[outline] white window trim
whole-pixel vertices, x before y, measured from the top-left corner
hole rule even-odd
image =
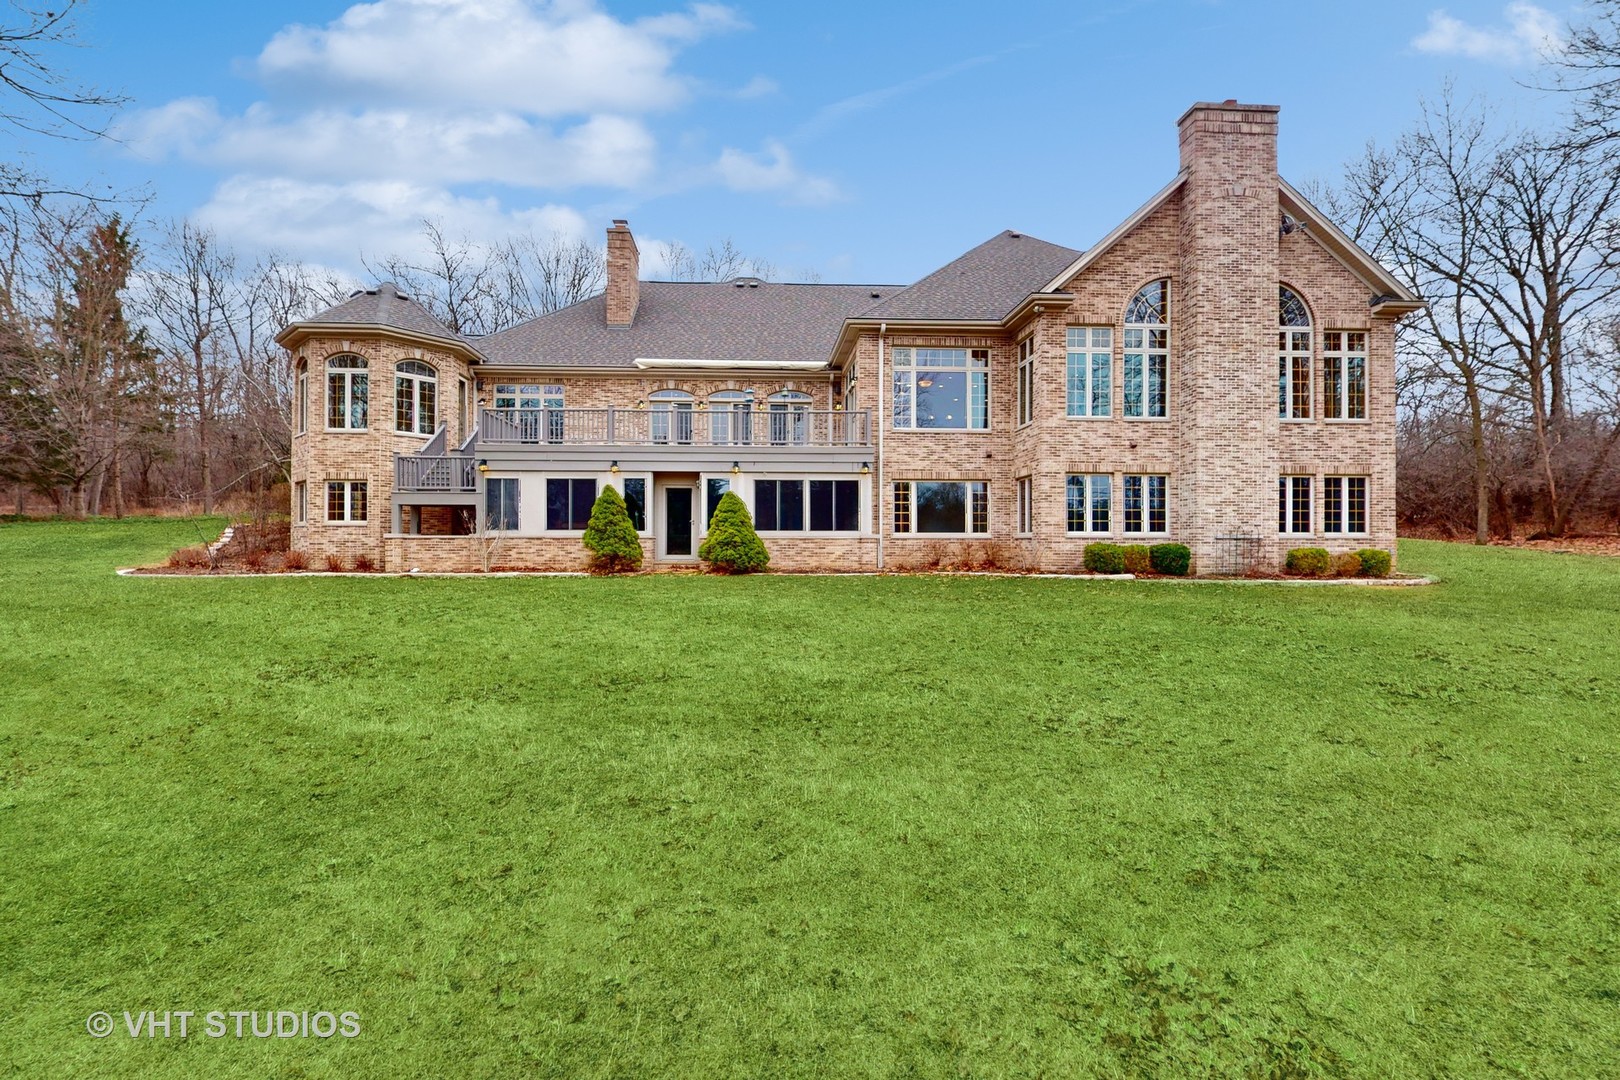
[[[990,495],[990,483],[986,480],[957,480],[902,479],[889,482],[889,492],[890,499],[887,526],[891,537],[912,540],[984,539],[993,535],[994,525],[994,507]],[[914,528],[904,532],[894,529],[895,488],[900,484],[911,485],[911,505],[910,524],[915,527],[916,521],[915,484],[955,483],[966,486],[964,507],[966,516],[966,522],[971,530],[973,509],[971,484],[983,484],[985,488],[986,504],[986,529],[980,532],[971,531],[950,533],[932,532],[918,532]]]
[[[1036,349],[1034,333],[1018,341],[1015,374],[1015,429],[1021,429],[1034,422],[1036,396],[1035,371]]]
[[[439,423],[440,396],[438,392],[440,381],[437,369],[423,360],[413,357],[408,357],[396,362],[394,371],[393,418],[393,434],[411,436],[423,439],[430,439],[436,434]],[[412,414],[416,421],[417,426],[410,429],[401,429],[398,424],[398,404],[402,381],[410,384],[409,392],[412,400]],[[430,384],[433,388],[434,411],[429,432],[420,431],[422,392],[423,387]],[[400,370],[405,363],[420,364],[432,370],[434,374],[430,375]]]
[[[295,436],[305,436],[308,432],[308,391],[309,375],[307,365],[303,365],[299,371],[296,382],[297,401],[295,415]]]
[[[1120,397],[1122,418],[1128,421],[1169,421],[1173,410],[1172,387],[1173,317],[1167,317],[1162,323],[1123,323],[1121,342]],[[1128,379],[1128,357],[1133,353],[1124,337],[1132,330],[1143,331],[1143,346],[1133,354],[1141,356],[1143,414],[1134,416],[1128,413],[1125,396]],[[1148,415],[1148,375],[1152,357],[1163,354],[1164,360],[1164,388],[1165,412],[1163,416]],[[1174,312],[1173,286],[1169,278],[1159,278],[1146,283],[1133,293],[1126,306],[1127,311],[1144,288],[1162,281],[1164,286],[1164,305],[1168,312]],[[1150,333],[1155,330],[1163,330],[1165,337],[1165,347],[1161,350],[1149,348]]]
[[[871,505],[869,476],[831,473],[817,474],[758,474],[751,477],[752,482],[746,485],[748,491],[745,503],[760,535],[783,538],[806,538],[843,539],[871,535],[870,522]],[[813,481],[852,481],[856,483],[858,504],[857,527],[854,531],[825,530],[811,530],[808,525],[810,518],[808,482]],[[757,484],[761,481],[800,481],[806,484],[804,498],[806,528],[799,530],[767,530],[758,528],[757,499]]]
[[[892,432],[899,433],[932,435],[941,433],[960,434],[983,434],[995,431],[992,370],[993,362],[993,350],[989,348],[945,346],[891,346],[889,350],[891,374],[888,390],[889,426]],[[916,416],[916,386],[917,372],[937,371],[962,371],[968,374],[966,407],[969,411],[969,424],[962,427],[937,427],[927,428],[915,426]],[[934,368],[921,368],[914,366],[915,351],[920,350],[966,352],[968,363],[964,367]],[[909,373],[911,380],[911,417],[913,426],[902,427],[898,424],[893,382],[902,372]],[[984,373],[985,391],[985,426],[972,427],[972,375],[980,372]],[[976,353],[986,354],[984,367],[975,366]],[[903,353],[908,358],[903,363],[900,358]]]
[[[337,527],[365,527],[370,524],[369,519],[371,508],[371,494],[368,481],[359,479],[327,479],[322,483],[323,507],[323,523],[328,526]],[[331,519],[329,505],[331,484],[345,484],[344,507],[345,518]],[[353,519],[353,485],[363,485],[366,489],[366,502],[367,518]]]
[[[1116,418],[1113,406],[1115,392],[1113,334],[1113,328],[1106,326],[1084,325],[1067,327],[1065,339],[1064,386],[1064,415],[1066,419],[1078,421],[1108,421]],[[1094,389],[1092,360],[1100,353],[1106,351],[1109,375],[1109,385],[1107,403],[1108,412],[1090,412]],[[1070,367],[1075,356],[1085,357],[1085,386],[1084,393],[1087,412],[1077,413],[1069,411],[1068,395]],[[1086,333],[1087,344],[1079,348],[1068,347],[1067,335],[1068,331],[1082,331]],[[1109,337],[1109,343],[1105,351],[1089,343],[1096,330],[1105,331]]]
[[[1113,473],[1065,473],[1064,478],[1063,518],[1066,536],[1085,537],[1111,536],[1116,534],[1122,526],[1115,498]],[[1082,477],[1086,479],[1084,511],[1086,528],[1078,531],[1069,528],[1068,481],[1070,477]],[[1095,528],[1091,495],[1091,481],[1095,476],[1107,479],[1109,491],[1109,527],[1101,529]],[[1168,524],[1168,486],[1167,482],[1166,499],[1166,518]],[[1159,535],[1151,533],[1134,534],[1130,535]],[[1131,474],[1136,475],[1162,475],[1158,474]]]
[[[1325,378],[1327,358],[1338,359],[1341,365],[1341,404],[1347,411],[1349,400],[1348,360],[1358,357],[1362,362],[1364,386],[1363,391],[1363,415],[1359,417],[1327,417],[1325,387],[1322,391],[1322,422],[1326,424],[1366,425],[1370,423],[1371,373],[1370,355],[1371,349],[1371,331],[1366,329],[1331,329],[1324,331],[1322,356],[1324,361],[1320,375]],[[1361,334],[1367,346],[1362,352],[1348,349],[1348,338],[1349,334]],[[1326,348],[1327,334],[1340,334],[1341,349],[1331,351]]]
[[[1280,341],[1277,354],[1279,365],[1285,371],[1279,373],[1279,389],[1287,408],[1286,416],[1279,408],[1279,421],[1283,423],[1307,424],[1315,421],[1315,394],[1318,369],[1314,361],[1314,333],[1311,327],[1279,327],[1279,335],[1288,335],[1288,347],[1284,348]],[[1306,364],[1306,416],[1294,416],[1294,398],[1297,387],[1294,377],[1294,361],[1303,358]],[[1308,335],[1307,349],[1303,352],[1293,348],[1292,335],[1299,333]]]
[[[1033,476],[1028,475],[1016,478],[1015,517],[1015,536],[1024,537],[1032,536],[1034,531],[1034,517]]]
[[[1317,535],[1317,486],[1314,475],[1299,473],[1279,474],[1279,489],[1286,482],[1287,501],[1286,528],[1278,530],[1280,536],[1308,537]],[[1294,529],[1295,509],[1295,481],[1300,479],[1308,481],[1306,489],[1306,508],[1307,528],[1303,530]],[[1279,501],[1283,499],[1282,490],[1279,490]],[[1279,504],[1279,515],[1283,509]]]
[[[323,421],[325,433],[356,434],[369,432],[372,415],[371,403],[372,393],[370,362],[365,357],[359,357],[367,363],[362,367],[331,369],[331,361],[339,356],[356,355],[351,353],[341,353],[327,358],[323,367]],[[353,378],[356,373],[365,373],[367,386],[365,397],[367,421],[366,426],[356,427],[345,426],[339,427],[330,426],[331,411],[331,377],[335,374],[344,375],[345,416],[350,415],[350,406],[353,396]]]
[[[1117,510],[1119,535],[1126,537],[1156,537],[1169,536],[1173,528],[1171,491],[1168,473],[1126,473],[1121,475]],[[1126,522],[1126,506],[1125,493],[1127,481],[1134,476],[1143,479],[1143,520],[1145,528],[1139,531],[1129,531]],[[1161,531],[1148,528],[1151,522],[1151,507],[1149,499],[1147,481],[1151,478],[1164,478],[1165,527]]]
[[[298,525],[307,525],[309,521],[309,498],[307,481],[295,481],[293,488],[294,514],[294,523]]]
[[[1366,537],[1371,535],[1371,478],[1365,474],[1348,473],[1328,475],[1321,477],[1321,527],[1320,532],[1323,537]],[[1332,532],[1327,530],[1326,504],[1329,485],[1337,485],[1340,504],[1340,514],[1347,525],[1349,518],[1349,483],[1353,479],[1360,479],[1363,483],[1363,522],[1366,527],[1360,530],[1344,529]]]

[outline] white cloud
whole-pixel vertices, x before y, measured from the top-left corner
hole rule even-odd
[[[258,57],[257,70],[267,85],[324,98],[339,95],[375,103],[434,103],[449,98],[463,105],[511,109],[542,116],[671,109],[688,95],[687,83],[671,70],[678,46],[742,24],[726,7],[701,3],[686,10],[623,23],[583,0],[378,0],[353,6],[326,27],[291,26],[277,33]]]
[[[722,184],[734,191],[752,193],[779,193],[786,202],[802,204],[823,204],[842,197],[837,186],[829,180],[805,173],[795,165],[786,147],[778,141],[767,141],[762,154],[752,154],[730,147],[724,148],[715,167]]]
[[[314,183],[288,178],[266,178],[243,175],[230,177],[217,188],[211,200],[193,215],[197,221],[245,246],[288,253],[307,261],[327,261],[333,265],[354,266],[357,256],[375,257],[383,255],[426,256],[421,222],[434,220],[451,236],[493,240],[530,230],[540,235],[560,234],[571,239],[596,236],[582,215],[570,207],[552,204],[521,210],[507,210],[496,199],[458,196],[441,189],[397,181]]]
[[[1430,13],[1427,30],[1412,41],[1412,46],[1422,52],[1441,55],[1458,55],[1481,61],[1513,65],[1531,63],[1542,57],[1559,52],[1563,46],[1563,22],[1557,15],[1533,3],[1515,1],[1504,9],[1505,25],[1494,27],[1475,27],[1456,19],[1442,9]]]

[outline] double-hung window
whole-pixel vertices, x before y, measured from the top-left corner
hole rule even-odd
[[[1035,339],[1033,335],[1020,341],[1017,348],[1016,389],[1015,397],[1016,411],[1016,426],[1023,426],[1033,421],[1034,414]]]
[[[587,527],[597,492],[597,481],[593,478],[566,478],[554,477],[546,479],[546,527],[548,531],[583,531]]]
[[[437,373],[430,365],[416,360],[405,360],[395,366],[395,406],[396,432],[432,435],[436,428],[436,405]]]
[[[984,430],[989,427],[989,373],[990,351],[985,349],[896,347],[891,350],[893,369],[893,426],[897,429],[929,430],[934,429]]]
[[[1112,331],[1111,327],[1069,327],[1066,333],[1066,415],[1073,417],[1108,417],[1111,411]]]
[[[519,482],[517,478],[486,478],[485,523],[488,531],[516,531],[519,526]]]
[[[1363,476],[1329,476],[1324,478],[1322,494],[1322,532],[1329,534],[1363,534],[1367,532],[1367,478]]]
[[[1073,474],[1066,478],[1066,528],[1069,533],[1108,533],[1111,528],[1111,476],[1107,474]]]
[[[351,353],[331,357],[327,362],[327,427],[331,430],[362,431],[368,427],[369,378],[367,360]]]
[[[359,523],[367,521],[367,481],[328,481],[326,485],[327,499],[327,509],[326,518],[329,523]]]
[[[1307,534],[1312,531],[1311,476],[1281,476],[1278,482],[1278,512],[1279,534]]]
[[[1126,475],[1123,479],[1123,531],[1128,534],[1154,534],[1167,532],[1167,477],[1163,475]]]
[[[1141,288],[1127,307],[1124,330],[1124,415],[1128,418],[1167,418],[1169,366],[1170,300],[1169,280],[1162,279]]]
[[[1329,420],[1365,420],[1367,416],[1367,333],[1363,331],[1325,331],[1323,338],[1323,417]]]
[[[1311,415],[1311,385],[1312,339],[1310,315],[1302,300],[1288,288],[1279,286],[1278,379],[1278,401],[1279,417],[1283,419],[1308,419]]]
[[[902,481],[894,484],[894,532],[908,534],[950,534],[963,535],[989,533],[988,484],[983,482],[943,481]]]

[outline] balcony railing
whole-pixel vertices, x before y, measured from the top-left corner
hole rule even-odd
[[[476,457],[452,454],[428,456],[408,455],[395,455],[395,492],[473,492],[477,490],[477,478]]]
[[[865,447],[869,445],[869,415],[866,411],[745,409],[644,409],[610,407],[606,408],[522,409],[482,409],[480,415],[479,444],[746,447]]]

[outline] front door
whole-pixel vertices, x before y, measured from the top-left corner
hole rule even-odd
[[[671,486],[665,488],[664,527],[664,555],[673,558],[689,558],[693,556],[694,523],[693,512],[695,500],[693,488],[688,486]]]

